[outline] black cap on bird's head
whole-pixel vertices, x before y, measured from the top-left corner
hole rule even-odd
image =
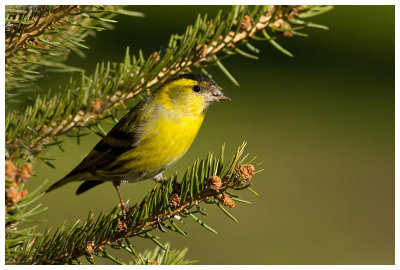
[[[187,79],[192,80],[197,82],[197,84],[192,87],[193,91],[203,95],[204,96],[204,100],[209,104],[216,101],[225,100],[232,100],[227,96],[219,89],[217,85],[213,80],[206,76],[201,74],[191,73],[187,73],[176,76],[173,80]]]
[[[213,85],[217,85],[216,84],[213,80],[206,76],[201,74],[191,73],[186,73],[179,75],[174,78],[173,80],[186,79],[188,79],[196,81],[200,84],[203,82],[205,82],[209,83]]]

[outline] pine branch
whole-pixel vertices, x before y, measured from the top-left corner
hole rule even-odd
[[[48,232],[34,240],[29,250],[17,249],[12,252],[15,262],[21,264],[72,264],[81,256],[86,256],[93,264],[93,256],[106,257],[117,263],[122,262],[106,251],[108,246],[122,248],[136,255],[138,254],[127,245],[130,238],[140,237],[150,239],[163,250],[168,251],[169,247],[162,244],[150,232],[155,229],[174,231],[181,234],[185,234],[178,226],[174,220],[190,217],[204,228],[214,233],[215,231],[199,219],[195,214],[197,213],[204,214],[204,209],[199,208],[202,202],[217,205],[227,216],[236,221],[236,220],[223,206],[234,207],[235,204],[230,196],[238,197],[230,192],[247,189],[250,184],[249,182],[254,172],[254,166],[242,164],[246,160],[242,156],[246,144],[243,143],[228,163],[224,165],[224,145],[219,156],[215,157],[210,153],[206,159],[196,160],[183,177],[181,182],[177,182],[177,175],[171,176],[153,189],[147,194],[140,204],[134,205],[124,217],[117,206],[108,214],[101,213],[97,219],[93,219],[93,212],[89,213],[87,220],[81,225],[79,221],[67,230],[62,226],[52,235]],[[233,194],[228,196],[227,192]]]
[[[188,250],[187,248],[180,251],[174,249],[170,250],[170,245],[171,244],[167,243],[164,245],[167,250],[161,249],[158,245],[153,251],[145,250],[143,254],[144,255],[140,254],[133,257],[137,260],[132,262],[132,264],[139,265],[187,265],[196,263],[196,261],[185,260],[185,256]]]
[[[7,6],[6,11],[6,39],[5,45],[6,75],[6,102],[23,103],[32,102],[33,92],[40,89],[33,83],[44,76],[44,72],[83,72],[80,68],[69,66],[64,63],[71,50],[82,57],[86,56],[82,50],[89,48],[84,44],[87,36],[92,35],[96,32],[112,28],[111,22],[117,22],[111,19],[119,14],[134,16],[144,16],[140,13],[127,11],[118,6],[71,6],[65,5],[61,6]]]
[[[8,25],[9,29],[9,34],[6,39],[5,53],[5,57],[6,61],[14,54],[16,50],[21,48],[27,45],[28,41],[41,34],[53,24],[70,13],[72,11],[78,7],[76,6],[60,6],[52,8],[43,6],[44,7],[34,7],[38,10],[32,13],[32,9],[23,13],[24,15],[27,14],[27,20],[32,23],[28,24],[25,20],[23,26],[18,28],[19,31],[15,31],[13,28],[18,26]],[[18,19],[6,18],[6,22],[19,23],[21,22]],[[23,11],[18,10],[18,14]],[[36,13],[36,16],[32,15]]]
[[[237,82],[222,64],[220,60],[232,54],[249,55],[245,53],[238,53],[237,47],[247,45],[247,48],[253,48],[248,39],[253,39],[267,41],[279,48],[276,44],[275,37],[259,37],[259,34],[266,33],[267,29],[273,33],[277,33],[277,29],[284,33],[296,33],[291,24],[306,26],[310,24],[301,20],[302,16],[307,17],[329,10],[330,6],[321,7],[317,6],[258,6],[254,7],[234,6],[231,11],[223,16],[220,12],[213,20],[207,20],[207,16],[199,16],[193,26],[188,26],[183,35],[172,35],[165,51],[154,52],[146,60],[140,50],[137,56],[131,56],[128,48],[124,61],[118,64],[104,63],[98,65],[94,74],[88,76],[83,73],[80,81],[71,80],[64,90],[58,92],[36,97],[34,104],[26,107],[24,113],[18,112],[8,113],[6,119],[6,150],[11,159],[34,157],[47,145],[58,136],[66,134],[79,137],[81,133],[75,129],[92,128],[102,120],[109,117],[116,118],[117,109],[124,108],[124,103],[144,91],[149,92],[155,89],[176,73],[198,69],[206,73],[205,68],[216,64],[233,82]],[[77,132],[72,134],[72,129]]]
[[[5,255],[7,264],[18,264],[21,256],[26,256],[36,239],[42,235],[36,232],[36,226],[28,226],[23,229],[17,229],[17,226],[21,223],[27,223],[32,220],[32,217],[46,210],[48,208],[40,206],[41,204],[34,206],[35,202],[40,199],[44,194],[40,192],[46,183],[45,182],[33,191],[28,194],[27,190],[24,188],[24,184],[20,184],[16,188],[13,182],[12,185],[6,186],[6,204],[5,227]]]

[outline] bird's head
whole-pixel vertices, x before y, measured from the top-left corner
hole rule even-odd
[[[218,87],[214,81],[206,76],[200,74],[186,73],[175,77],[154,93],[165,104],[169,103],[169,106],[175,108],[184,107],[189,110],[201,111],[205,111],[211,103],[223,100],[230,100]]]
[[[185,86],[185,92],[191,95],[202,96],[207,104],[208,105],[214,102],[222,100],[230,100],[230,98],[225,95],[218,87],[214,81],[206,76],[201,74],[190,73],[186,73],[178,76],[174,78],[173,82],[177,84],[181,84]]]

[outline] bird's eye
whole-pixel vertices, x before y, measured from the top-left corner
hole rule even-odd
[[[192,88],[193,91],[195,92],[199,92],[201,89],[202,88],[198,85],[194,85]]]

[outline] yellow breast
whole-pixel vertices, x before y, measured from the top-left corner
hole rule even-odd
[[[121,172],[129,172],[130,178],[136,181],[135,178],[149,178],[169,167],[183,156],[189,148],[197,134],[205,116],[206,109],[206,105],[203,97],[193,92],[188,84],[194,83],[189,80],[182,80],[180,81],[171,83],[161,89],[154,94],[149,102],[149,108],[146,113],[146,120],[137,130],[140,139],[134,148],[123,153],[118,160],[127,162],[119,168]]]
[[[147,153],[148,157],[141,160],[143,164],[139,166],[147,169],[167,167],[171,165],[182,157],[186,152],[192,143],[198,132],[203,120],[204,116],[192,117],[185,116],[172,118],[167,116],[163,116],[158,118],[154,125],[148,125],[146,135],[141,140],[140,146],[145,153]]]
[[[198,132],[204,118],[205,112],[193,114],[183,113],[180,111],[160,110],[153,113],[148,121],[140,130],[141,137],[136,147],[121,155],[120,160],[131,160],[119,169],[123,171],[139,172],[145,175],[153,176],[152,174],[162,171],[177,161],[187,152]]]

